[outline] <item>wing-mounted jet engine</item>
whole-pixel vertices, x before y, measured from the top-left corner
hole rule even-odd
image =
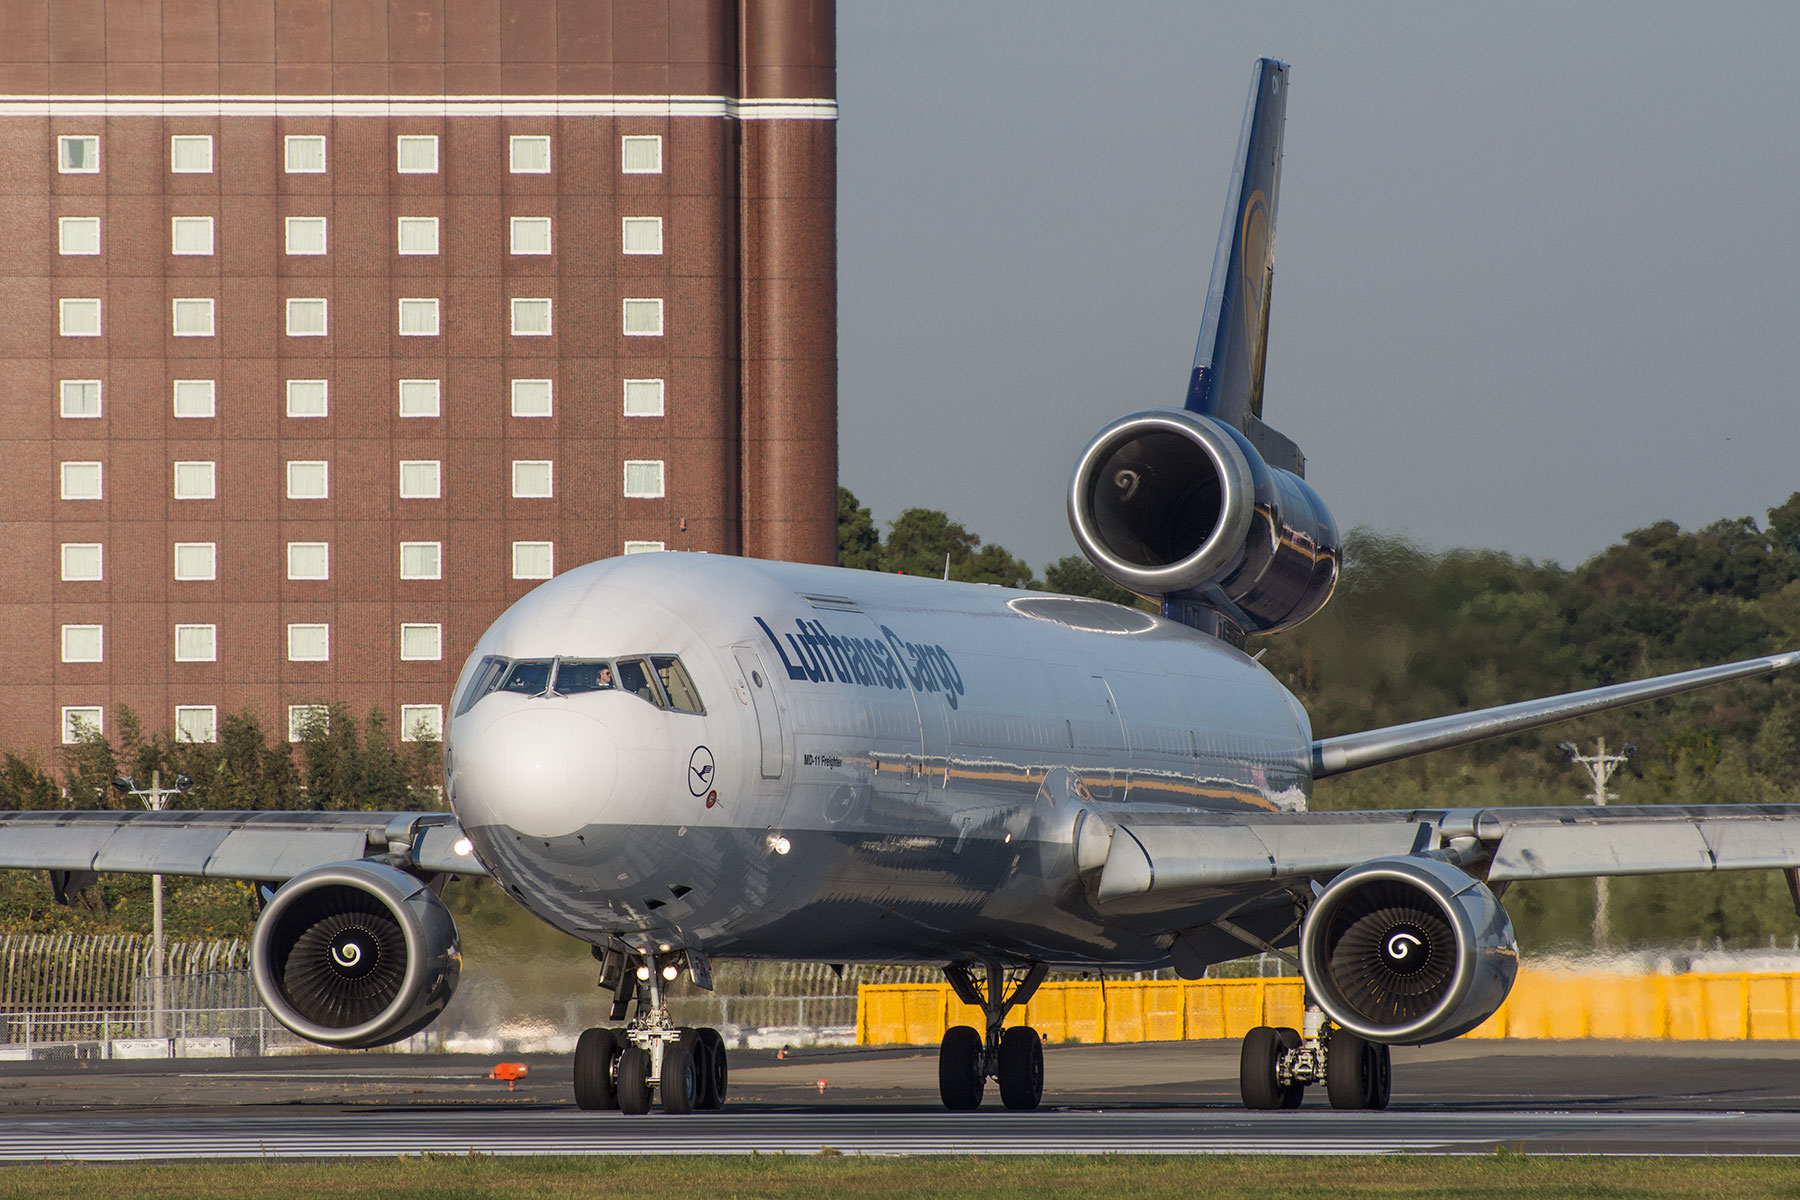
[[[251,949],[253,979],[263,1002],[283,1025],[303,1037],[324,1045],[365,1049],[398,1041],[424,1028],[444,1009],[455,989],[461,970],[460,940],[450,913],[426,881],[380,862],[365,860],[320,866],[292,878],[274,894],[255,927]]]

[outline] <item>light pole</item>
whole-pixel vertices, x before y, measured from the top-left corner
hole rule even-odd
[[[1583,755],[1572,742],[1560,742],[1556,748],[1589,773],[1593,786],[1591,798],[1594,805],[1604,807],[1610,799],[1617,799],[1618,795],[1607,791],[1607,783],[1615,772],[1636,753],[1637,746],[1627,741],[1619,754],[1608,754],[1605,738],[1598,738],[1594,755]],[[1595,878],[1595,905],[1594,938],[1596,950],[1602,948],[1606,940],[1608,919],[1608,881],[1606,876],[1598,874]]]
[[[151,968],[153,991],[153,1037],[167,1038],[167,1009],[162,874],[152,874],[153,902],[153,942]],[[131,777],[116,777],[112,785],[122,794],[139,798],[149,811],[162,811],[169,796],[186,792],[193,784],[186,775],[178,775],[174,787],[166,789],[160,785],[160,769],[153,772],[151,788],[139,790]]]

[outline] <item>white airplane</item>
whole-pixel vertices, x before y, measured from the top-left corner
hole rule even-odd
[[[680,1113],[724,1104],[728,1058],[717,1031],[674,1026],[664,988],[684,973],[707,988],[713,958],[940,964],[985,1026],[951,1028],[939,1048],[941,1099],[951,1110],[975,1109],[993,1078],[1008,1109],[1037,1108],[1044,1088],[1041,1038],[1003,1023],[1053,969],[1133,971],[1172,966],[1186,978],[1253,951],[1297,952],[1307,997],[1303,1029],[1254,1029],[1242,1043],[1241,1097],[1250,1108],[1293,1108],[1319,1082],[1336,1108],[1383,1109],[1390,1095],[1389,1045],[1430,1043],[1467,1033],[1499,1008],[1515,977],[1518,950],[1499,895],[1514,879],[1773,868],[1800,887],[1800,807],[1502,808],[1310,813],[1315,779],[1796,664],[1799,652],[1320,740],[1296,698],[1240,648],[1244,633],[1287,629],[1324,605],[1339,573],[1337,531],[1292,442],[1262,423],[1260,395],[1286,66],[1258,62],[1187,406],[1116,419],[1079,455],[1067,498],[1075,538],[1103,574],[1162,605],[1161,616],[1089,599],[831,568],[681,553],[614,558],[574,569],[522,597],[481,638],[456,685],[444,750],[451,813],[32,812],[0,815],[0,867],[50,869],[63,889],[76,873],[128,871],[225,876],[277,884],[256,924],[251,952],[257,989],[278,1020],[317,1043],[358,1048],[396,1041],[430,1024],[451,997],[461,966],[457,931],[437,893],[452,874],[487,874],[537,916],[593,946],[617,1025],[584,1032],[573,1060],[580,1107]]]

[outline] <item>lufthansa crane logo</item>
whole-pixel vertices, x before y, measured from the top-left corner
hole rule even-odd
[[[705,745],[696,746],[692,753],[688,767],[688,784],[691,794],[698,798],[706,796],[714,785],[715,763],[711,752]]]

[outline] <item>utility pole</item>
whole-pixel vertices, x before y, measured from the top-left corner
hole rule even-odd
[[[1609,754],[1604,737],[1597,739],[1595,754],[1583,756],[1574,744],[1569,742],[1559,743],[1557,748],[1587,772],[1593,783],[1591,799],[1594,806],[1605,807],[1609,800],[1620,798],[1607,790],[1608,782],[1615,772],[1635,754],[1637,748],[1634,743],[1625,743],[1620,754]],[[1594,941],[1596,950],[1602,948],[1606,942],[1608,921],[1608,878],[1598,874],[1595,878],[1595,904]]]
[[[166,951],[164,924],[162,874],[152,874],[153,926],[153,943],[150,969],[153,995],[153,1037],[167,1038]],[[151,788],[139,789],[130,777],[115,778],[112,785],[123,794],[138,798],[149,811],[163,811],[168,797],[185,792],[193,785],[186,775],[178,775],[174,787],[165,789],[160,784],[160,769],[153,772]]]

